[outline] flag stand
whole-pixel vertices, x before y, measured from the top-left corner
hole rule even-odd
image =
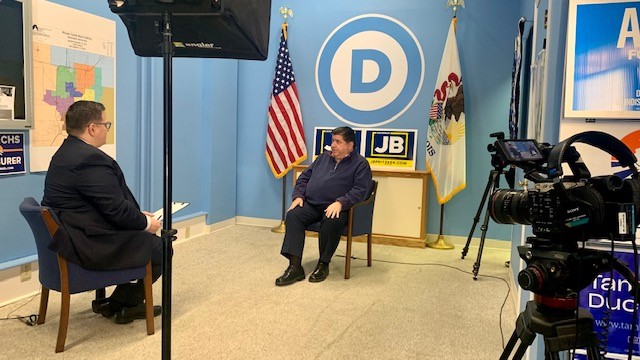
[[[441,204],[440,220],[440,224],[439,233],[437,240],[427,244],[428,247],[431,248],[443,250],[449,250],[454,248],[454,245],[451,244],[446,241],[443,234],[443,228],[444,208],[444,204]]]
[[[282,178],[282,200],[281,217],[281,221],[279,225],[275,227],[271,228],[271,231],[275,233],[285,233],[286,228],[285,225],[285,212],[286,184],[286,174]]]

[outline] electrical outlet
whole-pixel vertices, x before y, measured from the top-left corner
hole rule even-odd
[[[29,263],[21,265],[20,270],[20,277],[22,283],[31,279],[31,263]]]

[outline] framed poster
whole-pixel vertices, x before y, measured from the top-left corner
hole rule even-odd
[[[567,55],[566,59],[564,117],[593,118],[632,119],[640,119],[640,28],[638,20],[638,13],[640,9],[640,1],[604,0],[570,0],[567,33]]]

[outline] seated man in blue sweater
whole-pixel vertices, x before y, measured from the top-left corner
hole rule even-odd
[[[286,231],[281,251],[282,255],[289,259],[289,265],[282,276],[276,279],[275,284],[279,286],[288,285],[304,279],[305,274],[301,261],[305,240],[305,227],[313,223],[321,222],[319,233],[319,260],[315,269],[309,277],[309,282],[321,282],[329,275],[329,264],[339,242],[343,228],[348,220],[347,210],[355,204],[364,200],[369,195],[372,179],[371,170],[367,160],[354,150],[355,132],[349,127],[339,127],[332,131],[331,151],[324,152],[298,177],[293,193],[293,200],[286,216]]]

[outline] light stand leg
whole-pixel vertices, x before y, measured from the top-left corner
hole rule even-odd
[[[172,131],[172,63],[173,51],[171,21],[171,16],[167,11],[163,15],[162,31],[164,39],[162,48],[164,63],[164,172],[164,213],[163,228],[161,234],[163,245],[162,274],[162,359],[166,360],[171,358],[171,307],[172,279],[172,242],[175,238],[177,231],[172,229]]]

